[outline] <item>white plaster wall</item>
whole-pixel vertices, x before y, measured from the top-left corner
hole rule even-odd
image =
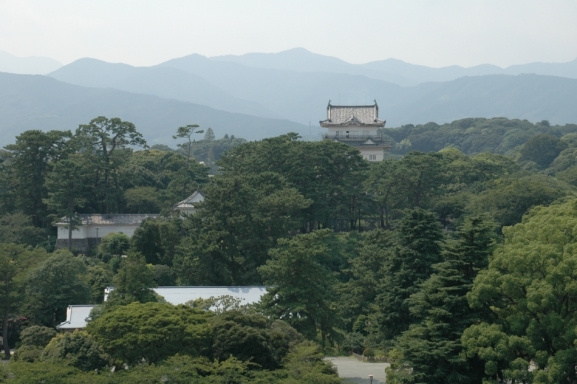
[[[384,152],[383,148],[367,147],[361,147],[360,150],[362,157],[367,160],[375,162],[376,161],[383,161],[384,159]],[[374,160],[369,160],[369,155],[376,155],[376,159]]]
[[[99,225],[79,226],[78,229],[74,230],[72,234],[72,239],[101,238],[111,233],[117,233],[121,232],[128,236],[128,237],[132,237],[138,225],[134,224],[135,225]],[[68,229],[64,228],[64,226],[58,226],[58,239],[68,239]],[[96,229],[98,226],[98,236]]]
[[[86,237],[86,230],[84,226],[78,226],[77,228],[72,231],[72,239],[85,239]],[[65,226],[58,226],[57,238],[60,239],[68,239],[69,231]]]

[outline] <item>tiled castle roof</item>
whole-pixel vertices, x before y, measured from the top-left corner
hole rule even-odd
[[[347,106],[332,106],[329,101],[327,108],[327,120],[320,121],[321,126],[350,125],[369,125],[384,126],[386,122],[378,119],[378,106],[375,100],[375,105]]]

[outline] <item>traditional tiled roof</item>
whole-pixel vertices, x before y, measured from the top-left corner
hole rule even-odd
[[[56,328],[64,330],[69,329],[71,330],[85,328],[87,323],[90,319],[90,313],[94,306],[92,305],[70,305],[67,309],[67,317],[66,321],[56,326]]]
[[[78,214],[77,216],[81,221],[82,225],[138,225],[148,218],[155,218],[160,215],[155,214]],[[67,225],[68,222],[66,218],[61,218],[59,222],[55,225]]]
[[[345,106],[332,106],[329,101],[327,108],[327,120],[320,121],[321,126],[352,125],[356,125],[363,126],[361,125],[384,126],[386,122],[378,119],[378,106],[375,100],[375,105]]]
[[[178,203],[174,206],[175,209],[188,208],[194,208],[196,203],[198,203],[204,201],[204,195],[199,191],[195,191],[194,193],[187,198],[182,201]]]

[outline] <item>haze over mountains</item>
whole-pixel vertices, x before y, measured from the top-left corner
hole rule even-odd
[[[45,57],[18,57],[3,51],[0,51],[0,72],[5,72],[19,74],[47,74],[61,67],[63,65],[59,61]]]
[[[394,58],[362,64],[351,64],[337,58],[316,54],[301,48],[297,48],[277,53],[250,53],[238,56],[232,55],[212,57],[211,60],[232,62],[252,67],[290,70],[305,72],[322,72],[343,73],[355,75],[361,75],[394,83],[400,85],[416,85],[423,82],[438,81],[449,81],[465,76],[477,76],[495,74],[517,75],[533,73],[543,75],[577,78],[577,59],[567,63],[533,63],[518,65],[502,68],[494,65],[486,64],[466,68],[456,65],[438,68],[412,64]]]
[[[536,63],[514,66],[503,69],[490,64],[467,68],[456,66],[436,68],[415,65],[392,59],[363,64],[351,64],[336,58],[316,54],[299,48],[274,54],[253,53],[240,56],[222,56],[209,58],[196,54],[170,60],[152,67],[137,67],[86,58],[58,68],[46,77],[3,74],[0,78],[0,110],[4,119],[0,123],[0,145],[5,145],[17,133],[27,129],[73,129],[99,115],[133,121],[151,143],[163,142],[169,144],[177,126],[194,123],[213,127],[218,138],[226,133],[249,139],[258,139],[295,130],[310,139],[319,138],[318,121],[325,118],[325,108],[329,99],[335,104],[372,104],[376,98],[380,107],[380,117],[387,120],[387,127],[430,122],[443,123],[466,117],[503,117],[525,119],[532,121],[549,120],[552,124],[577,123],[577,109],[573,106],[577,97],[577,59],[568,63]]]

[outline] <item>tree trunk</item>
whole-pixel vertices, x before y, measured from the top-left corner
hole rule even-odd
[[[9,314],[8,309],[6,309],[3,318],[3,326],[2,333],[3,341],[3,345],[5,357],[7,359],[9,359],[11,355],[9,346],[8,341],[8,316]]]
[[[72,223],[70,222],[69,222],[68,235],[68,249],[72,254],[72,243],[71,245],[72,237],[72,231],[73,231],[72,227]]]

